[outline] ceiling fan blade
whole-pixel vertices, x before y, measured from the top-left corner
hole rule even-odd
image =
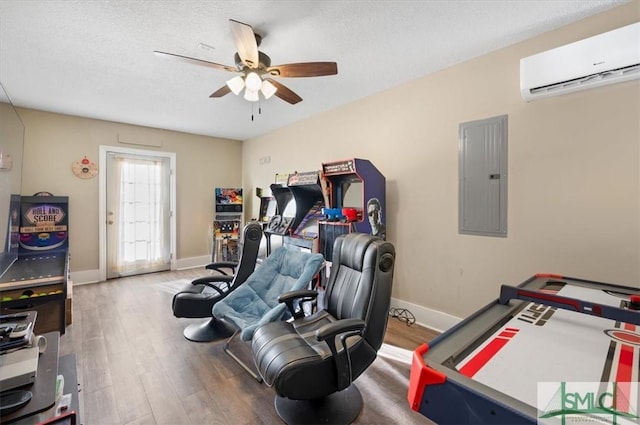
[[[258,47],[255,34],[252,27],[249,25],[230,19],[230,25],[232,34],[237,50],[239,56],[245,65],[250,68],[257,68],[259,64],[259,60]]]
[[[222,97],[231,92],[231,90],[226,84],[220,88],[209,96],[211,98],[217,98]]]
[[[267,68],[267,72],[271,75],[277,77],[310,77],[331,75],[335,75],[338,73],[337,68],[337,64],[334,62],[309,62],[305,63],[296,63],[273,66]]]
[[[164,52],[158,51],[154,51],[154,54],[159,57],[175,60],[206,67],[233,72],[239,72],[239,70],[235,67],[225,65],[202,60],[171,53]]]
[[[282,84],[275,80],[270,78],[264,78],[272,84],[277,88],[275,95],[285,101],[293,105],[303,100],[302,98],[294,92]]]

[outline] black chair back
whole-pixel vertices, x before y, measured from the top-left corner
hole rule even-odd
[[[239,253],[239,262],[236,268],[234,278],[231,285],[232,287],[240,283],[245,282],[255,269],[263,232],[262,231],[262,224],[255,222],[251,222],[244,226],[242,238],[241,239],[241,245]]]
[[[325,294],[324,303],[325,308],[331,315],[337,319],[355,318],[364,320],[366,324],[364,338],[371,347],[377,351],[382,344],[386,328],[392,288],[395,253],[395,249],[391,243],[382,241],[365,234],[355,234],[347,238],[343,237],[337,239],[334,246],[331,273]]]

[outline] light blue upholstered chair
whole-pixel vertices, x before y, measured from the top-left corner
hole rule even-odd
[[[255,330],[262,325],[270,322],[289,319],[291,315],[288,308],[278,300],[279,296],[286,292],[305,289],[320,270],[324,262],[322,254],[304,252],[287,246],[282,246],[271,253],[243,284],[225,298],[214,305],[212,309],[213,316],[234,325],[237,329],[225,345],[224,350],[257,380],[262,381],[261,377],[229,350],[229,344],[238,333],[242,341],[250,341]]]

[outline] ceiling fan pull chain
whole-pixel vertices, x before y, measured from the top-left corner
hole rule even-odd
[[[251,116],[251,120],[253,123],[254,119],[254,105],[252,101],[251,106],[252,111]]]

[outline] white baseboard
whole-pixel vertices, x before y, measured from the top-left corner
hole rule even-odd
[[[70,271],[70,278],[73,282],[74,285],[79,285],[100,282],[100,272],[97,268],[96,270]],[[193,268],[202,267],[211,262],[211,257],[206,255],[204,256],[178,259],[176,263],[176,269],[181,270]]]
[[[462,319],[445,313],[395,298],[391,298],[391,308],[402,308],[410,311],[415,317],[417,324],[439,332],[443,332],[460,322]]]
[[[97,270],[70,271],[70,278],[73,282],[74,286],[79,285],[98,282],[100,281],[100,271],[96,269]]]
[[[177,270],[181,270],[193,268],[202,267],[212,262],[211,256],[206,256],[193,257],[178,259],[177,262]]]

